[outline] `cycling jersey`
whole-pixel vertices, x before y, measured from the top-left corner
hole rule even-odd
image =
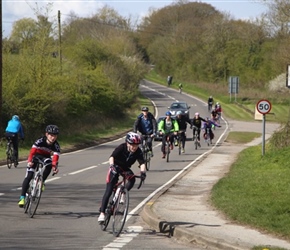
[[[188,118],[184,116],[179,117],[181,118],[176,118],[176,122],[177,121],[179,126],[179,130],[186,130],[187,128],[187,123],[191,125],[191,120]]]
[[[114,164],[118,166],[124,171],[126,171],[126,169],[130,169],[132,166],[136,161],[137,160],[140,165],[145,164],[144,158],[143,155],[142,150],[139,148],[134,152],[133,153],[128,151],[127,146],[127,142],[120,144],[112,153],[110,157],[113,157],[114,159]]]
[[[173,132],[177,132],[179,131],[179,127],[178,122],[174,119],[172,118],[168,120],[166,118],[162,120],[161,120],[158,125],[158,129],[160,132],[161,130],[163,134],[167,134]]]
[[[60,152],[60,146],[58,142],[56,140],[54,143],[50,144],[48,144],[46,140],[47,140],[46,136],[43,136],[35,141],[31,148],[30,153],[28,158],[28,162],[32,162],[33,156],[36,155],[40,155],[44,157],[50,158],[52,155],[52,164],[53,166],[57,166],[59,158]]]
[[[192,125],[198,128],[201,128],[202,124],[202,120],[203,121],[205,122],[206,120],[201,117],[197,117],[199,118],[194,117],[192,120]]]
[[[134,124],[134,128],[133,131],[135,132],[139,131],[141,134],[146,135],[156,134],[157,126],[155,117],[149,111],[146,119],[143,113],[138,116]]]

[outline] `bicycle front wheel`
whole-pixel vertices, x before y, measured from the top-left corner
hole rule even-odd
[[[166,146],[166,152],[165,150],[166,154],[166,161],[169,162],[170,146],[168,142]]]
[[[147,172],[148,170],[149,172],[150,167],[150,163],[151,157],[148,151],[144,154],[144,156],[145,164]]]
[[[112,224],[113,231],[113,235],[116,237],[118,237],[122,231],[125,224],[128,211],[129,207],[129,192],[125,187],[119,194],[118,198],[116,202],[115,208],[113,216],[113,226]]]
[[[29,198],[30,200],[29,208],[28,209],[28,213],[31,219],[35,214],[37,209],[41,198],[42,192],[42,185],[43,183],[42,178],[38,178],[33,184],[33,188],[31,194]]]

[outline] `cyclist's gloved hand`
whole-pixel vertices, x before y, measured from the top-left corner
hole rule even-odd
[[[119,174],[120,170],[118,166],[113,164],[111,166],[110,164],[110,169],[111,171],[114,175]]]
[[[143,171],[140,172],[141,178],[141,179],[143,182],[146,178],[146,173]]]
[[[58,167],[53,165],[52,167],[53,173],[53,174],[57,174],[59,171]]]

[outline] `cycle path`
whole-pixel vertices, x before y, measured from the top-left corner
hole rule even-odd
[[[251,146],[262,144],[262,137],[256,139],[249,143],[244,145],[234,144],[223,142],[219,145],[207,156],[195,166],[189,169],[187,173],[172,185],[169,187],[165,187],[147,203],[141,213],[143,220],[151,227],[155,229],[159,232],[165,233],[187,243],[193,242],[198,243],[208,249],[220,249],[239,250],[250,249],[255,246],[281,247],[280,248],[290,249],[290,242],[278,238],[274,236],[263,233],[251,228],[235,224],[228,220],[218,211],[209,205],[209,196],[214,184],[227,173],[234,162],[238,154],[244,149]],[[249,131],[262,133],[262,122],[249,122],[229,121],[229,131]],[[273,132],[281,126],[279,124],[267,123],[265,131],[265,139],[269,139]]]

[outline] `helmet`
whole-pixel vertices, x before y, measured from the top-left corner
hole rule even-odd
[[[14,120],[19,120],[19,116],[17,115],[13,115],[12,118]]]
[[[59,134],[59,128],[55,125],[48,125],[46,128],[46,133],[57,135]]]
[[[195,116],[199,116],[199,113],[197,112],[196,111]]]
[[[216,105],[220,105],[218,101],[216,104]]]
[[[176,116],[181,115],[182,115],[182,112],[181,111],[177,111]]]
[[[165,114],[165,116],[171,116],[171,112],[169,111],[168,110]]]
[[[141,142],[141,138],[139,134],[133,132],[129,132],[126,136],[126,142],[128,142],[130,144],[140,144]]]
[[[149,111],[149,108],[147,107],[142,107],[142,109],[140,110],[145,111]]]

